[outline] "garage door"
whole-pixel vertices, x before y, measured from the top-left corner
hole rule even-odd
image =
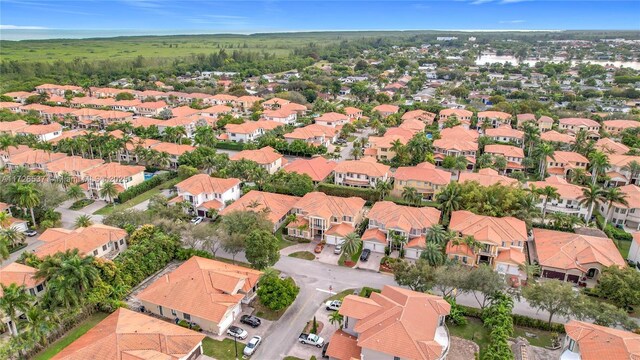
[[[548,270],[544,270],[542,274],[543,277],[551,279],[558,279],[564,281],[565,275],[565,273],[554,271]]]
[[[580,277],[577,275],[568,275],[567,277],[567,281],[570,282],[574,283],[578,283]]]

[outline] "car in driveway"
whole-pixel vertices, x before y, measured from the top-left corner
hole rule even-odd
[[[336,311],[340,309],[342,302],[339,300],[335,300],[331,301],[332,300],[325,302],[325,306],[326,310],[332,311]]]
[[[33,237],[37,235],[38,234],[36,230],[30,229],[29,229],[25,231],[24,234],[29,237]]]
[[[253,336],[249,341],[245,347],[243,353],[246,356],[250,356],[254,354],[257,348],[261,343],[262,339],[260,336]]]
[[[369,259],[371,252],[371,250],[369,249],[364,249],[361,254],[360,259],[362,261],[367,261]]]
[[[315,253],[321,253],[323,250],[324,246],[323,244],[320,244],[316,245],[316,246],[314,250]]]
[[[337,244],[334,249],[334,254],[339,255],[341,254],[342,250],[342,244]]]
[[[227,331],[226,333],[230,336],[238,339],[242,339],[242,340],[246,339],[248,335],[247,331],[239,327],[235,326],[230,326]]]
[[[261,320],[258,318],[254,316],[250,315],[243,315],[240,320],[240,322],[248,325],[254,328],[255,328],[261,325]]]
[[[303,344],[311,345],[315,346],[319,348],[323,347],[323,346],[325,342],[323,338],[311,333],[309,334],[302,333],[299,337],[299,342]]]
[[[200,224],[204,219],[203,217],[199,216],[197,217],[196,217],[192,219],[191,220],[191,224],[196,225]]]
[[[328,354],[327,356],[326,354],[329,344],[329,342],[326,342],[323,347],[322,350],[322,358],[329,358]]]

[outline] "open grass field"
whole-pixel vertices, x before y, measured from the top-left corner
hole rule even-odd
[[[57,354],[78,338],[83,335],[110,314],[99,312],[92,315],[85,320],[70,331],[64,336],[52,344],[33,359],[38,360],[46,360],[51,358]]]
[[[353,40],[385,36],[407,36],[408,32],[305,32],[297,33],[239,35],[230,34],[202,35],[148,36],[115,37],[111,38],[34,40],[20,41],[0,41],[0,46],[3,60],[33,61],[50,61],[63,60],[68,61],[77,58],[88,60],[96,60],[109,59],[115,60],[130,59],[140,56],[146,57],[167,58],[183,57],[195,54],[217,53],[221,48],[231,52],[235,50],[254,52],[266,52],[280,56],[287,56],[293,49],[313,43],[319,46],[328,45],[347,40]]]

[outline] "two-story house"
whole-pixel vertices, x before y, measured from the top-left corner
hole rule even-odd
[[[347,107],[343,110],[345,110],[345,114],[351,119],[360,119],[362,116],[363,118],[363,110],[353,107]]]
[[[121,192],[144,181],[144,166],[122,165],[114,162],[101,165],[86,171],[87,189],[90,198],[113,201],[113,199],[105,199],[100,193],[104,184],[110,182],[114,184],[118,192]]]
[[[565,130],[568,133],[574,135],[581,130],[585,130],[588,134],[590,139],[596,140],[600,137],[599,132],[601,125],[597,121],[589,119],[583,118],[563,118],[559,120],[559,124],[558,128],[561,130]]]
[[[169,109],[168,105],[163,101],[155,101],[151,102],[143,102],[136,106],[135,111],[138,114],[144,116],[149,116],[153,117],[155,116],[159,116],[163,110]]]
[[[0,150],[0,167],[4,167],[8,166],[11,156],[26,152],[31,151],[31,147],[30,149],[27,145],[13,145],[8,147],[4,150]]]
[[[166,142],[159,142],[152,147],[152,149],[161,153],[165,153],[169,154],[169,168],[174,169],[178,169],[178,160],[180,156],[186,153],[194,151],[196,149],[194,146],[183,144],[178,144]]]
[[[44,231],[39,238],[39,240],[45,242],[33,252],[40,258],[69,250],[78,249],[80,254],[87,256],[93,256],[98,258],[113,259],[127,248],[127,232],[122,229],[101,224],[94,224],[88,227],[83,227],[72,230],[61,228],[50,228]]]
[[[557,199],[549,199],[546,203],[546,213],[555,212],[563,213],[569,215],[574,215],[586,220],[588,213],[588,206],[579,204],[583,197],[583,187],[574,184],[568,183],[565,179],[558,176],[551,176],[543,181],[530,182],[526,185],[531,188],[541,189],[550,186],[556,189],[559,196]],[[537,206],[538,208],[542,210],[546,199],[541,197]]]
[[[516,179],[501,175],[495,170],[490,168],[482,168],[477,173],[471,172],[461,173],[458,180],[459,183],[463,183],[469,181],[473,181],[478,183],[479,185],[488,187],[495,184],[499,184],[505,186],[514,186],[518,184],[518,180]]]
[[[265,120],[261,120],[259,121],[248,121],[241,124],[229,124],[225,125],[226,136],[229,141],[242,143],[251,142],[268,132],[284,125],[280,122]]]
[[[477,215],[464,209],[452,212],[449,229],[457,233],[460,238],[470,237],[474,238],[474,243],[470,244],[464,241],[451,241],[447,244],[446,253],[449,258],[465,265],[474,266],[485,264],[491,267],[496,271],[507,276],[511,284],[517,284],[521,281],[526,280],[526,274],[520,269],[526,262],[526,257],[523,251],[528,235],[525,222],[513,217],[496,217]]]
[[[47,167],[46,172],[52,180],[58,179],[65,173],[71,176],[76,183],[84,181],[86,177],[86,171],[101,165],[104,164],[104,160],[100,159],[88,159],[78,156],[67,156],[47,163]]]
[[[43,125],[29,125],[25,127],[20,129],[17,133],[20,135],[32,135],[41,141],[48,141],[57,137],[62,134],[62,125],[56,122],[51,123]]]
[[[326,159],[321,156],[317,156],[310,159],[299,158],[287,164],[281,169],[286,172],[291,172],[308,175],[312,180],[316,184],[328,178],[333,172],[337,164],[335,161],[331,161]]]
[[[339,311],[343,318],[344,327],[332,334],[325,354],[332,360],[359,359],[397,359],[442,360],[447,357],[450,347],[450,339],[445,320],[450,311],[451,306],[441,297],[393,286],[385,285],[380,293],[373,292],[369,298],[348,294],[344,299]]]
[[[430,207],[414,207],[398,205],[389,201],[381,201],[375,203],[367,215],[369,221],[368,228],[362,236],[363,247],[377,253],[384,253],[386,247],[391,251],[404,251],[407,258],[418,259],[426,245],[426,236],[430,227],[438,223],[440,218],[440,210]]]
[[[41,297],[44,293],[45,289],[45,280],[37,278],[35,275],[38,269],[15,262],[13,262],[0,269],[0,284],[7,286],[14,284],[18,286],[24,286],[24,290],[30,295],[37,298]],[[11,335],[15,336],[18,334],[17,329],[17,324],[12,321],[8,316],[2,315],[2,321],[7,327]],[[0,299],[3,295],[3,291],[0,287]],[[18,317],[22,312],[18,312]]]
[[[510,173],[514,171],[520,171],[524,169],[524,167],[522,164],[525,156],[522,148],[514,146],[509,145],[495,144],[485,145],[484,153],[489,154],[495,156],[500,156],[504,157],[507,161],[507,166],[505,170],[504,168],[505,173]]]
[[[283,124],[290,125],[294,125],[297,121],[297,113],[294,109],[286,107],[282,107],[272,110],[267,109],[263,111],[262,116],[263,119],[271,121],[275,121]]]
[[[589,164],[589,160],[579,153],[570,151],[555,151],[553,155],[546,158],[546,172],[551,175],[555,175],[565,177],[574,169],[582,169],[586,171]]]
[[[627,204],[617,203],[614,202],[610,209],[608,201],[599,203],[599,209],[601,214],[607,217],[608,221],[612,224],[627,227],[633,230],[640,230],[640,187],[636,185],[630,184],[619,187],[620,191],[625,197]]]
[[[235,178],[227,178],[225,179],[212,177],[206,174],[197,174],[176,184],[178,195],[171,202],[183,201],[191,205],[192,211],[199,216],[207,217],[211,214],[213,210],[217,212],[223,210],[227,202],[232,202],[238,200],[241,195],[240,185],[241,181]]]
[[[439,120],[438,124],[440,129],[443,129],[445,122],[453,118],[457,119],[461,125],[465,129],[469,129],[471,123],[472,115],[473,117],[473,112],[467,110],[461,109],[456,109],[453,108],[449,109],[444,109],[439,112]]]
[[[481,125],[487,124],[487,125],[495,128],[506,125],[510,127],[511,123],[512,115],[504,112],[496,111],[481,111],[483,112],[478,112],[477,116],[478,120],[478,124]]]
[[[604,184],[608,187],[613,187],[631,184],[640,185],[640,173],[636,172],[632,174],[629,164],[635,161],[635,162],[640,163],[640,156],[635,155],[625,155],[609,154],[608,157],[610,165],[606,174],[608,178]]]
[[[223,335],[232,322],[238,318],[242,311],[242,304],[248,304],[256,294],[257,286],[262,272],[252,269],[200,257],[195,255],[171,272],[160,277],[143,290],[136,296],[146,310],[157,316],[172,320],[177,319],[184,320],[198,324],[204,330],[219,335]]]
[[[451,173],[437,168],[432,163],[424,162],[412,167],[399,167],[394,174],[394,186],[391,194],[397,197],[401,197],[405,188],[410,187],[415,188],[424,200],[431,201],[436,194],[450,182],[451,178]]]
[[[292,211],[296,216],[296,220],[287,225],[287,233],[292,236],[298,237],[311,240],[325,240],[327,244],[337,245],[343,242],[344,237],[350,233],[354,232],[358,224],[362,221],[364,210],[365,200],[358,197],[350,197],[346,198],[327,195],[321,192],[310,192],[301,198],[294,206]]]
[[[626,263],[613,241],[606,237],[591,236],[545,229],[533,228],[533,236],[535,252],[532,256],[532,262],[537,261],[541,268],[541,277],[560,280],[589,287],[595,286],[603,268],[613,266],[626,267]]]
[[[502,125],[496,128],[490,128],[485,131],[485,135],[494,141],[499,142],[507,143],[511,143],[517,145],[521,147],[524,142],[524,132],[512,128],[508,125]]]
[[[419,120],[427,125],[431,125],[436,118],[436,114],[423,110],[418,109],[418,110],[407,111],[402,115],[401,120]]]
[[[377,163],[375,158],[370,157],[366,157],[359,160],[350,160],[339,162],[334,169],[334,184],[358,187],[365,187],[375,188],[377,182],[382,181],[387,181],[390,177],[390,167],[383,164]]]
[[[29,150],[17,153],[14,153],[10,155],[6,164],[10,171],[20,167],[25,167],[34,171],[47,171],[47,164],[55,160],[67,157],[67,155],[63,153],[54,153],[39,149]]]
[[[624,130],[634,128],[640,128],[640,121],[630,120],[608,120],[603,122],[603,128],[610,136],[618,137]]]
[[[300,199],[300,197],[293,196],[259,191],[255,190],[251,190],[236,201],[224,208],[220,213],[221,217],[227,215],[235,211],[243,211],[264,212],[267,218],[273,225],[273,232],[275,233],[285,221],[288,215],[292,214],[292,209]]]
[[[315,124],[334,128],[338,126],[344,125],[350,122],[352,118],[344,114],[333,112],[329,112],[321,115],[315,118],[314,117]]]
[[[382,104],[373,108],[373,112],[374,111],[380,114],[380,116],[385,117],[398,113],[399,109],[399,107],[395,105],[389,104]]]
[[[317,124],[311,124],[301,128],[295,128],[291,133],[284,134],[284,138],[289,144],[296,140],[300,140],[311,145],[328,147],[332,143],[336,141],[338,136],[338,132],[335,128]]]
[[[540,140],[552,143],[556,149],[569,150],[575,142],[575,137],[571,135],[563,133],[558,132],[554,130],[550,130],[541,134],[540,136]]]
[[[595,148],[600,151],[606,154],[611,155],[613,154],[618,155],[623,155],[629,152],[630,148],[620,143],[615,141],[610,138],[600,138],[595,144]]]
[[[255,150],[244,150],[237,153],[230,157],[231,161],[247,160],[256,162],[261,167],[265,169],[269,174],[273,174],[282,168],[282,167],[286,161],[282,155],[277,152],[270,146],[268,146]]]
[[[618,329],[575,320],[571,320],[564,325],[566,333],[561,354],[559,360],[575,360],[620,359],[635,359],[640,357],[640,335],[635,333]]]

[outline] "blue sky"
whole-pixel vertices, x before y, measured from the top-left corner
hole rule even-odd
[[[480,30],[519,29],[559,30],[568,29],[617,29],[640,30],[640,1],[571,1],[499,0],[395,1],[278,1],[274,0],[252,1],[232,0],[218,1],[168,0],[86,0],[76,1],[54,0],[0,0],[0,29],[24,29],[35,28],[58,29],[129,29],[204,30],[208,32],[258,32],[312,30],[350,30],[455,29],[476,29]]]

